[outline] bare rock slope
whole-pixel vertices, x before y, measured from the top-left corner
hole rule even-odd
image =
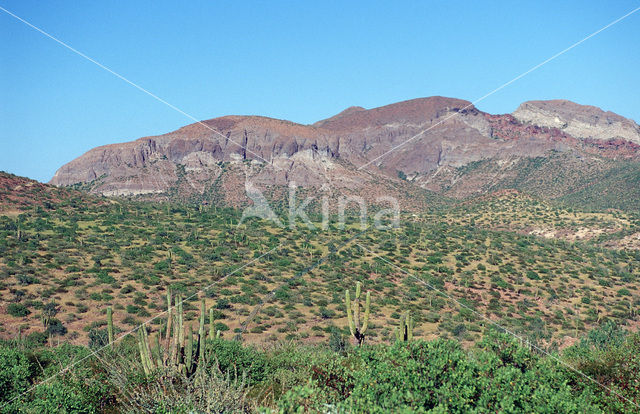
[[[523,122],[546,127],[557,128],[575,137],[585,139],[591,138],[601,140],[623,139],[640,145],[640,126],[632,120],[623,117],[610,111],[606,112],[594,106],[581,105],[565,100],[551,100],[547,101],[529,101],[522,104],[513,114],[517,119]]]

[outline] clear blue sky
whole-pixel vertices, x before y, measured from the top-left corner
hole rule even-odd
[[[640,1],[498,1],[332,2],[226,1],[194,2],[140,1],[103,2],[0,0],[0,5],[46,31],[197,118],[206,119],[229,114],[260,114],[307,124],[332,115],[353,104],[369,108],[411,98],[438,95],[474,100],[640,5]],[[47,182],[58,167],[95,146],[169,132],[192,121],[0,11],[0,169]],[[480,109],[494,113],[509,113],[525,100],[563,98],[600,107],[640,121],[640,11],[477,105]]]

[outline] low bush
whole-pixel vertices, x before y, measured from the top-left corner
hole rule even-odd
[[[7,309],[7,313],[12,316],[17,317],[24,317],[30,314],[31,312],[25,305],[17,303],[12,303],[8,305]]]

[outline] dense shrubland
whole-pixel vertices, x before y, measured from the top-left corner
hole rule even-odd
[[[206,351],[213,356],[205,368],[191,375],[161,368],[146,375],[139,358],[134,338],[127,339],[111,348],[106,348],[49,381],[43,382],[68,364],[79,360],[90,352],[88,348],[67,345],[51,348],[34,347],[24,343],[3,343],[0,347],[0,402],[3,412],[111,412],[119,411],[164,413],[213,412],[386,412],[547,412],[551,410],[558,413],[637,412],[637,407],[619,396],[635,401],[640,395],[640,335],[627,333],[611,324],[605,324],[563,352],[550,357],[531,350],[506,334],[491,330],[473,347],[465,349],[455,340],[412,341],[373,345],[353,346],[333,340],[325,345],[306,346],[292,342],[281,342],[266,346],[254,346],[223,339],[207,340]],[[573,366],[610,389],[603,388],[564,365]]]

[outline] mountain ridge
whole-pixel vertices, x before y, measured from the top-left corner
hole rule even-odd
[[[370,109],[350,107],[333,116],[308,125],[268,117],[231,115],[190,124],[166,134],[141,138],[134,141],[97,147],[61,167],[49,183],[59,186],[83,186],[92,193],[107,195],[170,197],[171,192],[199,198],[212,191],[211,184],[226,179],[235,183],[224,191],[244,192],[242,183],[251,181],[263,186],[285,186],[292,182],[302,187],[318,189],[327,183],[337,190],[357,191],[361,187],[374,194],[387,191],[390,183],[408,180],[416,189],[436,192],[459,198],[482,193],[495,186],[494,181],[513,178],[519,172],[510,170],[509,165],[519,165],[529,159],[564,154],[567,158],[581,160],[567,164],[567,168],[598,169],[597,163],[613,165],[622,160],[635,162],[640,160],[640,127],[632,120],[592,107],[561,100],[524,102],[513,114],[490,114],[479,110],[468,101],[438,96],[408,100]],[[464,172],[477,162],[490,162],[501,172],[476,176]],[[588,134],[589,121],[594,124],[593,133]],[[223,177],[232,170],[235,178]],[[386,181],[385,190],[377,184]],[[366,171],[358,168],[367,164]]]

